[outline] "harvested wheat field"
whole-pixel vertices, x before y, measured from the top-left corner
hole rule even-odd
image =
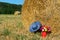
[[[59,30],[58,24],[55,31],[56,32],[56,30],[58,30],[56,34],[57,35],[52,35],[52,33],[48,35],[46,35],[48,36],[44,39],[41,37],[41,33],[37,33],[39,32],[35,33],[37,34],[31,33],[27,30],[26,29],[23,25],[21,21],[21,16],[20,15],[14,16],[16,15],[0,15],[0,40],[58,40],[60,39],[60,34],[58,32]],[[55,27],[55,26],[54,25],[54,27]],[[53,31],[53,30],[52,29],[52,31]],[[57,28],[57,27],[58,27],[58,28]],[[55,34],[55,33],[54,33],[54,34]]]
[[[46,40],[60,40],[60,0],[25,0],[25,2],[22,8],[22,14],[21,15],[22,16],[22,23],[23,23],[24,28],[25,28],[24,32],[27,31],[29,32],[29,27],[31,25],[31,23],[33,23],[35,21],[39,20],[42,23],[42,25],[47,25],[47,26],[50,26],[52,30],[52,33],[47,38]],[[38,38],[41,38],[40,35],[38,36],[38,33],[36,37],[37,39],[34,39],[34,40],[40,40],[40,39],[38,39]],[[32,35],[35,35],[35,34],[29,33],[32,34],[31,36],[33,37]],[[37,38],[37,37],[39,37]],[[26,33],[27,34],[27,33]],[[41,40],[42,40],[42,39]],[[45,39],[44,40],[45,40]]]
[[[25,4],[24,2],[22,9],[22,14],[20,15],[0,15],[0,40],[60,40],[60,0],[25,0]],[[38,32],[35,34],[30,32],[29,29],[30,24],[34,22],[35,21],[39,20],[40,21],[42,25],[46,25],[51,27],[52,31],[51,29],[52,33],[47,35],[46,38],[42,38],[41,35],[42,34]]]

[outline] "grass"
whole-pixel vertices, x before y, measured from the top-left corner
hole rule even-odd
[[[36,33],[35,35],[34,33],[30,33],[31,32],[25,31],[24,27],[23,26],[22,22],[21,22],[21,16],[19,15],[18,16],[15,16],[15,15],[0,15],[0,40],[52,40],[52,38],[54,38],[54,37],[52,37],[53,35],[50,34],[49,36],[48,36],[44,39],[41,37],[41,33]],[[60,37],[59,35],[57,36],[58,37],[57,40],[59,40]],[[56,36],[55,36],[56,39]],[[59,36],[59,37],[58,36]]]
[[[8,29],[4,29],[2,33],[2,35],[7,36],[11,33]]]

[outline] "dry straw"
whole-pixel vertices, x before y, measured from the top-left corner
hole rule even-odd
[[[60,34],[60,30],[59,32],[60,28],[59,30],[60,26],[60,0],[25,0],[25,2],[22,8],[22,15],[21,13],[22,18],[22,22],[24,26],[24,28],[28,30],[31,23],[34,23],[32,22],[39,20],[44,26],[44,24],[48,26],[51,26],[52,30],[52,34],[55,34],[53,35],[57,34],[56,35],[59,34]]]
[[[21,13],[19,11],[15,11],[14,14],[15,15],[19,15]]]

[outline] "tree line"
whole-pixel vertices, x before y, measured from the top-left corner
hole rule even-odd
[[[22,5],[11,4],[9,3],[0,2],[0,14],[14,14],[15,11],[20,11],[21,13]]]

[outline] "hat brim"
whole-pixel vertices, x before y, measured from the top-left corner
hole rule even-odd
[[[34,32],[38,30],[40,27],[41,26],[36,26],[38,27],[34,30],[32,29],[32,25],[30,28],[30,32]]]
[[[34,32],[40,29],[41,25],[42,24],[38,21],[35,22],[30,25],[30,30],[29,28],[30,32]],[[31,28],[35,25],[35,27],[38,27],[35,29]]]
[[[38,30],[40,27],[36,28],[38,29],[33,30],[31,26],[30,31],[30,32],[34,32]]]

